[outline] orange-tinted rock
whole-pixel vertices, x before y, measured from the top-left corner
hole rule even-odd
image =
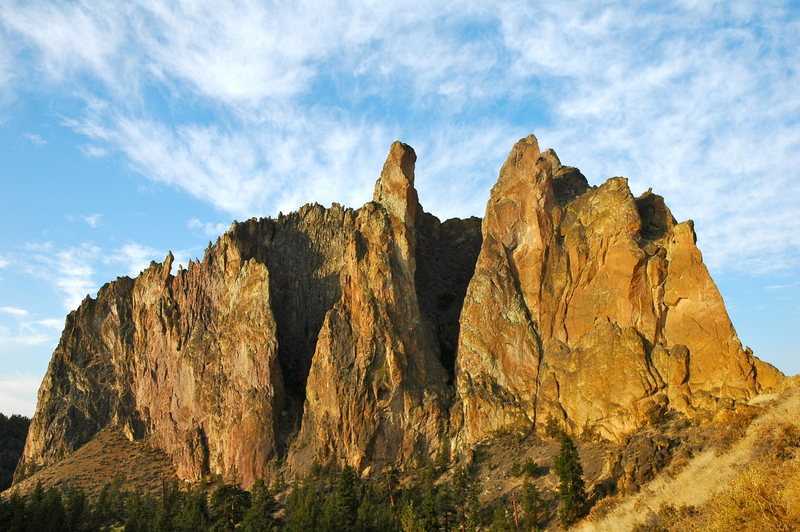
[[[278,359],[274,319],[269,304],[269,277],[266,267],[252,259],[245,262],[229,238],[225,236],[206,256],[204,263],[190,263],[189,268],[171,276],[172,254],[163,264],[150,266],[135,280],[123,278],[102,288],[96,301],[88,299],[68,319],[68,324],[45,377],[23,460],[26,465],[36,467],[55,461],[89,440],[98,430],[109,424],[122,426],[131,439],[147,436],[153,444],[171,455],[180,478],[197,479],[212,471],[248,484],[267,473],[269,461],[277,456],[274,415],[282,409],[283,387]]]
[[[780,373],[764,367],[758,375],[756,359],[742,349],[718,292],[702,260],[690,222],[676,223],[662,199],[649,191],[634,199],[624,178],[613,178],[591,189],[575,169],[562,166],[552,150],[540,154],[535,137],[519,140],[505,163],[489,200],[483,226],[483,244],[462,312],[456,371],[458,387],[455,430],[462,445],[467,445],[502,429],[525,424],[542,426],[546,417],[555,417],[574,430],[593,429],[610,439],[621,438],[667,408],[685,411],[712,406],[716,399],[745,399],[780,380]]]
[[[326,463],[333,460],[362,468],[372,463],[408,465],[417,463],[436,449],[445,430],[446,373],[441,365],[429,325],[423,322],[415,286],[414,229],[419,207],[413,187],[414,154],[410,147],[395,142],[376,186],[375,202],[368,204],[359,211],[352,240],[348,244],[341,275],[342,297],[325,317],[309,375],[302,429],[289,454],[289,464],[297,471],[304,471],[316,460]]]
[[[687,413],[750,396],[780,383],[782,374],[743,349],[697,248],[691,222],[676,223],[662,198],[649,191],[635,199],[623,177],[591,188],[578,170],[562,165],[553,150],[541,152],[533,135],[515,144],[492,191],[484,219],[440,221],[421,209],[414,186],[415,153],[403,143],[393,143],[371,201],[358,210],[308,205],[286,216],[236,223],[196,262],[172,275],[172,255],[134,279],[119,278],[71,313],[41,388],[19,474],[51,464],[87,443],[104,427],[117,427],[132,439],[146,439],[171,457],[180,478],[197,479],[210,472],[249,486],[255,478],[268,477],[284,457],[293,472],[303,473],[314,461],[348,463],[362,470],[391,464],[406,467],[423,462],[446,441],[457,452],[501,429],[542,427],[551,416],[573,432],[590,431],[617,440],[673,408]]]

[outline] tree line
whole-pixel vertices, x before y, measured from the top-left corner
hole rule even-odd
[[[0,492],[10,487],[16,466],[23,451],[30,423],[30,419],[24,416],[18,415],[13,415],[9,417],[0,412]]]
[[[555,517],[566,527],[586,514],[587,501],[577,449],[568,435],[562,433],[561,448],[553,469],[560,479],[557,512],[552,500],[540,493],[533,479],[539,469],[532,463],[517,469],[517,473],[527,476],[520,491],[498,500],[490,508],[481,504],[477,468],[469,466],[457,467],[451,475],[445,475],[448,459],[441,457],[402,481],[398,470],[387,470],[370,478],[362,479],[351,466],[315,466],[307,476],[286,487],[278,477],[270,487],[258,480],[249,492],[218,478],[188,486],[174,482],[166,484],[158,494],[138,493],[121,489],[122,479],[118,478],[104,487],[93,501],[79,488],[69,488],[62,492],[53,488],[44,489],[40,484],[25,498],[13,494],[0,498],[0,531],[24,532],[122,530],[128,532],[226,530],[303,532],[313,530],[323,532],[435,532],[490,530],[495,532],[540,530]],[[284,505],[279,504],[275,496],[288,491]]]

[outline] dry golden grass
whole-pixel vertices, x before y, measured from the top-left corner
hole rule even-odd
[[[92,440],[63,460],[38,472],[7,490],[4,495],[13,491],[26,494],[33,490],[38,481],[46,488],[52,486],[63,491],[70,486],[81,487],[91,497],[96,496],[103,487],[114,480],[116,475],[122,478],[121,489],[142,492],[156,492],[162,488],[164,482],[175,478],[174,469],[170,460],[164,453],[151,447],[143,442],[131,442],[116,429],[108,428],[98,433]]]
[[[621,501],[602,515],[594,514],[574,528],[585,531],[669,530],[684,531],[767,531],[800,530],[800,421],[800,385],[795,382],[781,394],[776,402],[757,417],[758,411],[749,409],[728,419],[733,425],[717,442],[724,450],[709,449],[688,462],[682,471],[673,476],[661,475],[648,484],[638,493]],[[732,435],[741,434],[738,440]]]
[[[713,437],[710,443],[720,453],[729,449],[737,441],[744,437],[750,425],[763,410],[762,408],[745,405],[733,410],[725,410],[715,417],[714,422],[718,428]]]
[[[792,531],[800,529],[800,461],[794,459],[788,462],[777,460],[763,460],[749,466],[738,475],[729,486],[711,500],[703,510],[704,522],[696,529],[705,532],[736,530],[746,532]]]

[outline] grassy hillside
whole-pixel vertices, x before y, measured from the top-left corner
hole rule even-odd
[[[589,517],[574,529],[582,531],[718,531],[722,530],[779,531],[800,530],[800,386],[796,377],[789,381],[781,393],[757,398],[751,403],[763,408],[763,413],[753,418],[754,409],[744,408],[717,418],[717,434],[710,447],[678,470],[662,474],[633,496],[611,500],[597,506]]]
[[[22,494],[30,493],[39,481],[45,487],[54,487],[65,493],[68,487],[82,488],[90,498],[96,496],[105,485],[113,481],[117,477],[121,479],[120,489],[144,493],[160,491],[164,482],[175,478],[174,469],[169,458],[162,452],[154,449],[143,442],[131,442],[118,430],[104,429],[92,440],[62,461],[38,472],[13,486],[8,492],[17,491]]]

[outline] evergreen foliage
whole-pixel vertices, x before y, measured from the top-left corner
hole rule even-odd
[[[520,521],[520,531],[533,529],[547,522],[547,508],[534,485],[527,481],[522,492],[514,494],[517,505],[504,501],[491,508],[482,507],[479,499],[480,485],[476,467],[460,467],[450,476],[441,477],[436,462],[431,462],[425,467],[412,473],[401,482],[397,471],[389,469],[362,480],[352,467],[321,466],[313,468],[312,473],[288,486],[289,492],[282,510],[274,494],[263,481],[257,481],[249,492],[220,480],[189,485],[173,482],[164,484],[160,493],[146,494],[124,491],[121,477],[107,484],[92,500],[79,488],[67,488],[63,494],[53,488],[45,489],[39,483],[25,499],[13,493],[0,498],[0,531],[28,532],[53,531],[79,532],[100,531],[150,532],[159,531],[174,532],[193,531],[296,532],[313,530],[323,532],[441,532],[489,530],[499,531],[516,530],[515,515]]]
[[[20,457],[23,451],[30,423],[30,419],[26,417],[18,415],[13,415],[8,417],[0,412],[0,493],[11,485],[12,479]]]
[[[245,532],[271,532],[278,529],[278,525],[274,517],[274,515],[278,509],[278,504],[270,490],[265,486],[264,481],[260,479],[255,482],[250,494],[251,502],[250,506],[244,514],[240,528]]]
[[[489,532],[513,532],[515,528],[513,517],[505,506],[502,504],[495,507],[493,515],[492,521],[489,527]]]
[[[554,468],[560,480],[559,488],[561,503],[559,511],[559,520],[565,528],[574,523],[586,514],[587,500],[583,478],[583,472],[577,449],[573,441],[567,434],[563,433],[561,439],[561,449],[555,461]]]
[[[471,532],[477,529],[480,523],[481,509],[479,502],[479,483],[476,469],[469,467],[460,467],[456,471],[453,477],[453,501],[456,512],[456,522],[459,529],[465,532]]]
[[[212,530],[233,530],[236,524],[243,520],[245,512],[249,509],[251,502],[251,494],[237,485],[227,484],[223,483],[221,479],[217,481],[216,486],[212,492],[209,501],[209,508],[213,525]]]
[[[523,485],[522,504],[522,509],[524,516],[524,522],[528,530],[537,530],[545,525],[547,518],[546,512],[547,510],[546,505],[534,483],[530,481],[526,481]]]

